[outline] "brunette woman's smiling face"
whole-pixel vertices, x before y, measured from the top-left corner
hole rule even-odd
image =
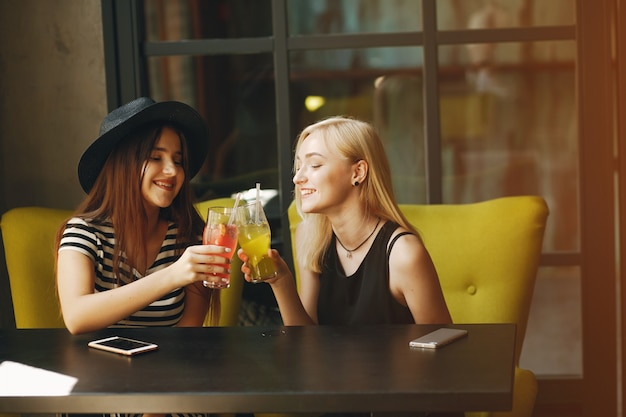
[[[340,155],[334,150],[329,149],[323,136],[318,132],[313,132],[302,141],[296,155],[296,170],[293,180],[296,192],[301,196],[302,210],[308,213],[323,213],[341,204],[352,189],[351,179],[353,171],[353,164],[346,158]]]
[[[143,177],[141,185],[141,191],[147,209],[151,207],[156,208],[165,208],[170,206],[175,198],[181,190],[185,177],[183,162],[183,155],[181,145],[181,140],[177,132],[169,127],[164,127],[151,152],[148,161],[144,162]]]

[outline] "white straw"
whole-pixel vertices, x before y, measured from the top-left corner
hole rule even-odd
[[[260,210],[260,183],[256,182],[256,192],[255,211],[255,223],[259,224]]]
[[[228,225],[229,225],[233,224],[236,211],[237,208],[241,197],[241,193],[237,193],[231,214],[228,221]]]

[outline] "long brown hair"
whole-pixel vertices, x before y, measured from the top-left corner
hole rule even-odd
[[[86,219],[97,224],[111,222],[115,233],[115,239],[113,259],[113,272],[119,286],[124,282],[119,277],[126,272],[120,270],[120,261],[124,261],[132,268],[140,270],[139,266],[145,263],[147,251],[145,222],[146,216],[141,189],[145,164],[148,160],[155,144],[165,127],[173,129],[180,137],[185,177],[181,189],[170,206],[160,210],[160,218],[175,223],[178,228],[175,252],[178,256],[190,245],[198,244],[201,238],[204,222],[194,207],[188,168],[188,149],[184,134],[178,127],[164,123],[147,125],[119,142],[107,159],[90,192],[71,216]],[[219,319],[219,292],[207,289],[211,324],[216,324]],[[58,230],[56,240],[56,254],[67,223],[68,218]],[[135,274],[129,274],[132,280]]]

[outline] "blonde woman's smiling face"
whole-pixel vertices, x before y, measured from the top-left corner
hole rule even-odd
[[[302,141],[298,149],[295,166],[296,170],[293,180],[296,192],[300,194],[303,212],[322,213],[327,209],[342,204],[352,187],[351,181],[353,164],[346,158],[339,155],[337,151],[329,149],[323,136],[318,132],[313,132]]]

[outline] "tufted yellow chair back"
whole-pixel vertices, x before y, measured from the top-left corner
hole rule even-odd
[[[541,198],[527,196],[502,198],[484,202],[462,205],[401,205],[401,209],[407,218],[419,231],[436,267],[447,303],[454,322],[461,323],[517,323],[515,361],[518,365],[526,328],[542,246],[544,230],[548,212],[547,206]]]
[[[538,266],[541,254],[544,230],[549,210],[544,200],[536,196],[514,196],[470,204],[446,205],[400,205],[401,210],[419,232],[437,270],[448,307],[455,323],[516,323],[514,406],[512,412],[492,414],[499,416],[531,417],[536,395],[536,380],[532,372],[517,367],[525,334]],[[288,211],[294,257],[296,263],[294,236],[297,223],[301,220],[292,201]],[[296,280],[300,282],[296,266]]]
[[[4,246],[6,263],[11,291],[15,320],[17,328],[65,328],[61,314],[59,302],[56,293],[54,262],[54,241],[57,230],[63,221],[71,215],[72,211],[39,207],[24,207],[12,209],[3,214],[0,224]]]
[[[72,215],[72,211],[40,207],[22,207],[9,210],[3,214],[0,222],[15,318],[16,328],[65,328],[56,291],[54,264],[54,242],[56,231],[63,221]],[[231,287],[221,292],[221,301],[220,326],[229,326],[237,324],[243,286],[243,278],[235,255],[231,273]],[[233,199],[219,199],[196,204],[200,215],[207,216],[203,205],[222,205],[235,203]]]

